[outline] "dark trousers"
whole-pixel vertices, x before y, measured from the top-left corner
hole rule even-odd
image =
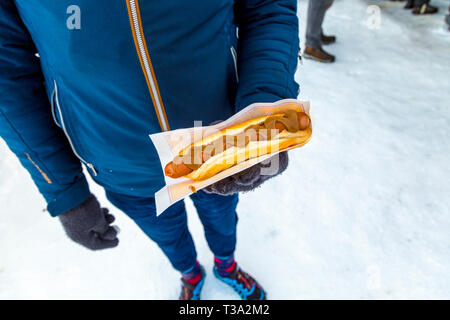
[[[187,271],[196,263],[197,255],[192,237],[187,227],[187,216],[184,201],[177,202],[157,217],[154,198],[142,198],[122,195],[106,191],[107,198],[110,202],[129,216],[142,230],[150,238],[157,243],[168,258],[175,269],[181,272]],[[236,243],[236,229],[237,219],[236,208],[238,201],[238,195],[224,196],[199,191],[191,196],[203,226],[208,244],[215,256],[228,257],[234,254]]]
[[[426,3],[428,3],[431,1],[429,0],[414,0],[413,3],[414,6],[416,7],[421,6]]]
[[[321,48],[322,43],[321,39],[322,33],[322,24],[324,19],[325,13],[332,4],[334,0],[310,0],[308,6],[307,18],[306,41],[306,45],[316,48]]]

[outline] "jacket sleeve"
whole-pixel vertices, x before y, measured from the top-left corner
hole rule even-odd
[[[236,22],[239,28],[238,57],[239,82],[236,100],[236,107],[238,111],[255,102],[274,102],[281,99],[292,98],[297,98],[299,91],[299,86],[295,81],[294,76],[297,66],[299,50],[299,35],[297,11],[297,0],[237,0],[235,9],[236,15]]]
[[[0,5],[0,137],[4,139],[10,149],[18,158],[23,166],[27,169],[39,190],[48,203],[48,210],[52,216],[57,216],[75,207],[88,198],[90,192],[86,179],[82,172],[80,161],[75,157],[62,131],[54,124],[49,100],[47,96],[39,59],[36,55],[37,51],[22,21],[12,0],[1,0]]]

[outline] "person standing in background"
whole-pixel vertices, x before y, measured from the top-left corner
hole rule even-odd
[[[327,36],[323,34],[322,24],[324,19],[325,14],[329,7],[331,7],[333,0],[310,0],[308,7],[306,37],[306,47],[303,56],[308,59],[312,59],[320,62],[331,63],[335,61],[335,57],[324,50],[323,51],[322,45],[326,45],[334,43],[336,40],[336,36]]]

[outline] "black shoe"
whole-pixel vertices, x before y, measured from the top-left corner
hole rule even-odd
[[[303,57],[307,59],[311,59],[320,62],[327,63],[331,63],[335,61],[335,56],[332,55],[328,53],[321,48],[314,48],[310,46],[307,46],[304,51],[303,56]]]
[[[410,9],[414,8],[414,0],[408,0],[404,7],[404,9]]]
[[[425,3],[423,5],[415,7],[414,8],[412,12],[414,15],[433,14],[438,12],[438,8]]]
[[[323,34],[321,36],[321,40],[323,45],[328,45],[336,42],[336,36],[327,36]]]

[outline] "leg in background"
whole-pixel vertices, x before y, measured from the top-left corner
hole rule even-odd
[[[310,0],[308,5],[307,18],[306,41],[306,45],[315,48],[321,48],[322,42],[321,43],[322,30],[322,26],[325,14],[328,9],[332,4],[334,0]]]
[[[335,57],[322,49],[322,44],[330,44],[335,42],[335,37],[328,37],[323,35],[322,24],[324,19],[325,13],[332,4],[334,0],[310,0],[308,7],[307,29],[306,34],[306,46],[303,55],[304,58],[311,59],[319,62],[330,63],[335,62]]]

